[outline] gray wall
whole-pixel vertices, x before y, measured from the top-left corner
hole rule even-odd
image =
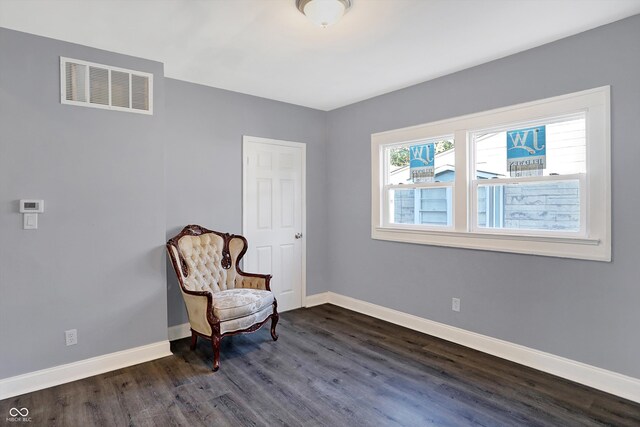
[[[167,336],[165,257],[163,245],[165,238],[164,154],[163,125],[165,118],[162,64],[8,30],[0,30],[0,378],[7,377],[164,340]],[[153,116],[65,105],[60,104],[59,55],[153,73],[155,105]],[[22,215],[17,212],[20,198],[40,198],[45,200],[45,214],[40,214],[38,230],[22,230]],[[64,330],[78,328],[79,343],[74,346],[65,347]]]
[[[162,64],[0,28],[0,129],[0,342],[4,343],[0,355],[0,378],[7,377],[167,339],[167,327],[188,321],[174,275],[166,262],[164,242],[188,223],[198,223],[208,227],[235,233],[241,233],[241,150],[243,134],[307,143],[307,208],[308,243],[307,287],[309,294],[329,290],[325,276],[327,255],[326,224],[326,112],[164,78]],[[154,116],[61,105],[59,100],[59,55],[154,73]],[[22,231],[22,215],[17,212],[19,198],[44,198],[46,210],[40,217],[40,230]],[[65,347],[63,330],[78,328],[79,345]]]
[[[167,223],[167,238],[177,234],[184,225],[195,223],[216,230],[234,233],[242,233],[242,136],[247,135],[307,143],[307,295],[329,290],[326,275],[327,258],[326,153],[326,113],[320,111],[166,78],[167,119],[166,141]],[[167,265],[169,326],[177,325],[188,321],[173,268]]]
[[[329,213],[329,258],[331,290],[356,298],[640,378],[640,342],[637,331],[640,320],[640,297],[638,252],[640,237],[637,218],[632,213],[640,210],[640,195],[637,182],[640,153],[640,42],[640,15],[579,35],[428,82],[329,112],[328,181]],[[605,85],[612,86],[613,230],[613,263],[605,263],[417,245],[372,240],[370,236],[370,135],[374,133],[591,88]],[[461,297],[461,313],[451,312],[451,297]]]

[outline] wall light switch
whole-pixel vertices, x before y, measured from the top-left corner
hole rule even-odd
[[[28,229],[37,229],[38,227],[38,214],[36,213],[24,213],[23,216],[23,229],[27,230]]]

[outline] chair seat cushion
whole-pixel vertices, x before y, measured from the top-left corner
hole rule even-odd
[[[226,321],[252,315],[259,312],[272,305],[274,300],[274,296],[272,292],[264,290],[243,288],[235,288],[214,293],[213,298],[213,305],[214,315],[221,321]]]

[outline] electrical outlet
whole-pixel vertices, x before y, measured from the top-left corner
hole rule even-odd
[[[77,334],[77,329],[71,329],[73,330],[69,330],[65,331],[65,334],[66,346],[74,345],[77,344],[78,337]]]
[[[458,298],[452,298],[452,310],[458,312],[460,311],[460,299]]]

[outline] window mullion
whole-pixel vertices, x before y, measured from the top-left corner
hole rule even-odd
[[[455,171],[455,190],[453,193],[453,226],[455,231],[469,231],[469,215],[468,211],[469,203],[469,171],[472,164],[469,152],[471,146],[467,134],[467,130],[459,130],[454,133],[455,155],[456,170]]]

